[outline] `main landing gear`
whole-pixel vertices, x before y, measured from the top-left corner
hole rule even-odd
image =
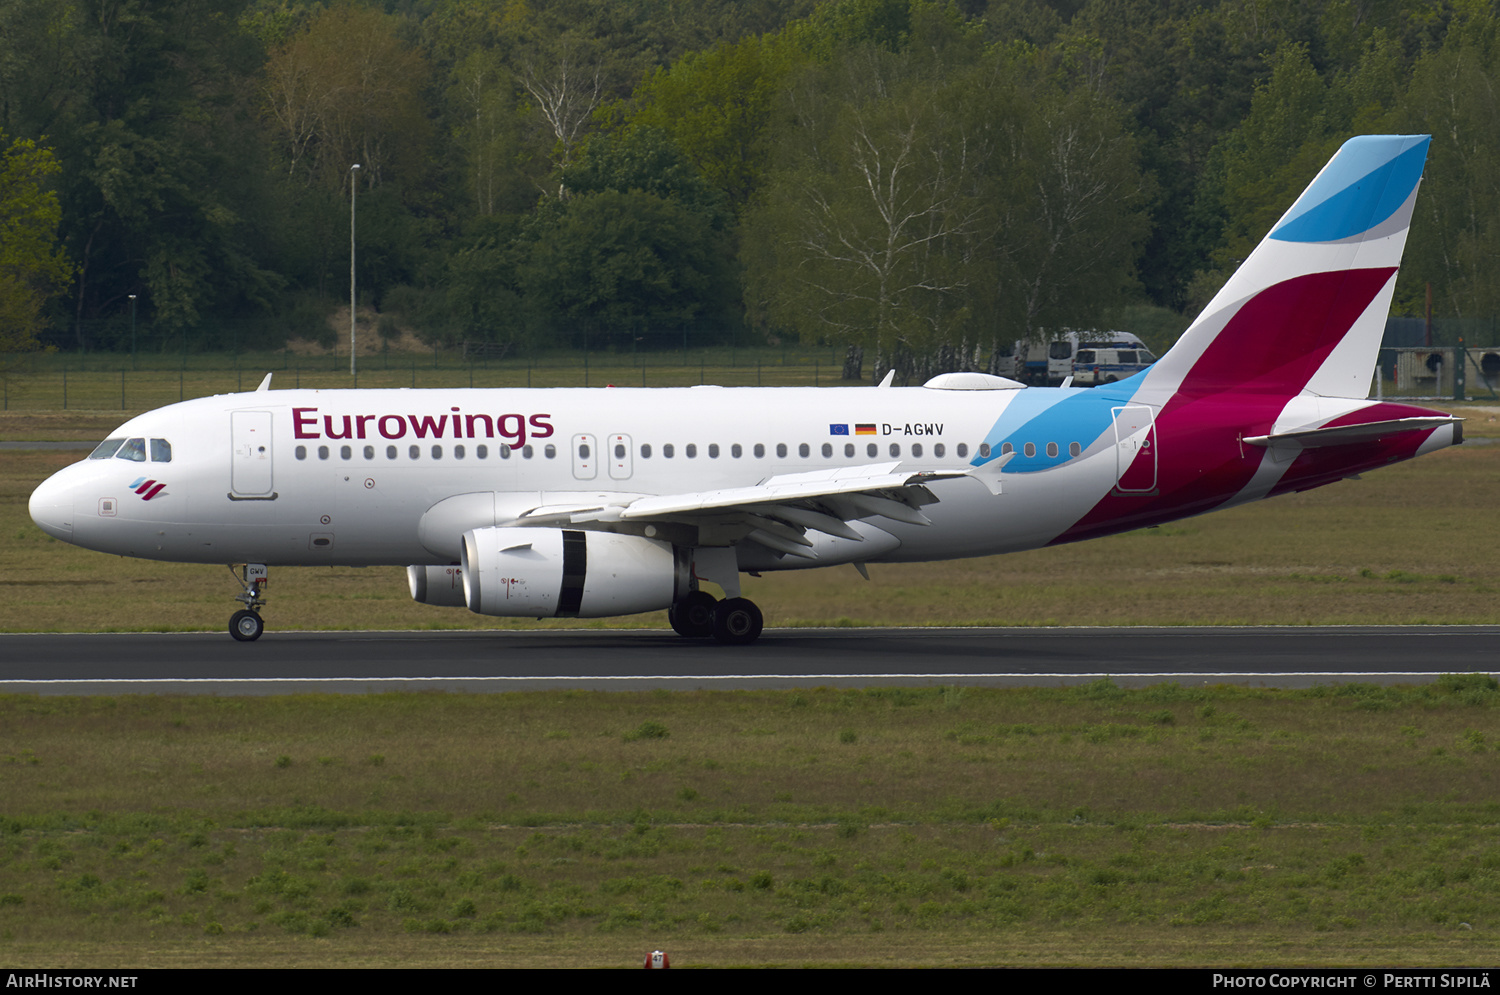
[[[241,572],[236,572],[232,564],[230,568],[245,590],[234,598],[246,606],[231,616],[228,627],[230,635],[237,641],[253,641],[259,638],[264,630],[264,623],[258,611],[265,606],[263,588],[267,581],[268,573],[266,564],[245,564]]]
[[[763,628],[763,614],[753,601],[743,598],[730,598],[718,600],[702,590],[692,592],[668,609],[668,618],[673,628],[679,635],[696,638],[711,636],[721,643],[729,645],[745,645],[756,641]]]

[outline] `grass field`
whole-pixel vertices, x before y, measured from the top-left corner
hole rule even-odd
[[[665,947],[679,965],[791,964],[1468,965],[1492,963],[1500,920],[1495,681],[1465,676],[1414,691],[1360,686],[1292,693],[1164,686],[1129,692],[1108,683],[1054,690],[895,689],[744,692],[41,699],[1,698],[0,957],[11,963],[130,966],[196,964],[632,966],[650,948]]]
[[[678,965],[1492,965],[1500,914],[1498,699],[1488,678],[1460,677],[1409,690],[1357,685],[1298,693],[1215,688],[962,689],[702,693],[53,698],[0,696],[0,957],[12,964],[60,966],[635,966],[650,948],[665,947]],[[1470,444],[1332,487],[1111,539],[998,558],[873,569],[869,584],[846,568],[749,580],[770,624],[1090,624],[1499,622],[1495,487],[1500,478],[1497,409],[1466,407]],[[0,628],[10,631],[221,629],[236,591],[225,570],[109,558],[48,539],[28,521],[25,501],[35,483],[82,453],[0,450]],[[410,603],[400,570],[273,570],[268,624],[275,628],[467,627],[518,624]],[[118,413],[36,410],[0,414],[0,439],[101,439]],[[660,614],[593,624],[663,625]]]

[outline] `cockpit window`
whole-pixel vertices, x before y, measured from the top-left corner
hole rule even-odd
[[[171,462],[172,456],[172,450],[170,441],[163,439],[154,438],[150,440],[151,446],[151,462]]]
[[[117,458],[138,462],[146,462],[146,453],[145,440],[141,438],[132,438],[127,441],[117,454]]]
[[[100,443],[88,458],[91,459],[105,459],[113,457],[124,441],[124,438],[114,438],[112,439],[107,439]]]

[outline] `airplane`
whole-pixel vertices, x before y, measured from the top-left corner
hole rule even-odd
[[[243,589],[228,629],[241,642],[261,636],[269,566],[405,564],[413,599],[496,617],[605,617],[665,609],[676,633],[735,646],[754,642],[763,630],[763,612],[741,594],[740,574],[835,565],[926,561],[998,554],[1105,536],[1331,483],[1462,442],[1461,418],[1367,396],[1431,137],[1362,135],[1345,143],[1168,353],[1149,369],[1111,385],[1048,388],[974,372],[947,373],[912,387],[798,388],[271,390],[269,374],[257,390],[189,400],[131,418],[85,459],[58,472],[34,490],[28,508],[37,526],[58,539],[101,552],[179,562],[228,563]]]

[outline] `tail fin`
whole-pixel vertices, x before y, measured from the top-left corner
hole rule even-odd
[[[1431,136],[1361,136],[1346,142],[1166,355],[1145,374],[1140,392],[1202,394],[1231,390],[1291,397],[1303,392],[1330,397],[1363,398],[1368,392]]]

